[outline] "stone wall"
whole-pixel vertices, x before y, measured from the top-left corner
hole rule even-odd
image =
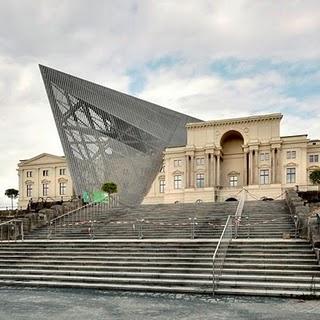
[[[48,224],[50,220],[54,218],[77,208],[81,206],[81,201],[73,201],[71,202],[65,202],[61,205],[55,205],[48,209],[43,209],[38,212],[31,212],[23,214],[22,216],[18,214],[15,215],[14,219],[21,220],[23,221],[23,226],[24,234],[30,233],[33,230]],[[15,228],[11,225],[5,225],[1,227],[2,229],[1,236],[2,234],[2,240],[8,240],[21,239],[21,231],[20,227]]]
[[[317,219],[316,211],[311,211],[308,203],[304,200],[298,196],[297,192],[292,189],[288,189],[286,192],[286,201],[291,213],[297,221],[299,230],[299,233],[301,237],[309,240],[313,245],[315,249],[320,248],[320,226]]]

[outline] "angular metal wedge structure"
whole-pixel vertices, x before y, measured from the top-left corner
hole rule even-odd
[[[186,135],[185,124],[189,122],[195,122],[199,120],[163,107],[61,72],[41,65],[40,69],[61,141],[66,157],[75,188],[76,194],[80,195],[85,191],[90,192],[100,190],[102,184],[107,181],[113,181],[118,185],[120,200],[125,205],[139,204],[149,189],[162,164],[162,152],[166,147],[186,144]]]

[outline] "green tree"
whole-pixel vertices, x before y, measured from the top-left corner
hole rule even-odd
[[[101,190],[107,193],[110,198],[110,194],[117,193],[117,185],[113,182],[107,182],[102,185]]]
[[[9,190],[8,188],[5,192],[5,195],[9,198],[11,199],[11,207],[13,211],[13,199],[16,199],[19,193],[19,191],[15,189],[11,188]]]
[[[317,169],[310,173],[310,179],[313,183],[318,185],[318,189],[319,189],[320,183],[320,169]]]

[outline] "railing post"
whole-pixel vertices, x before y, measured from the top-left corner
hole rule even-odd
[[[212,261],[212,283],[213,295],[214,295],[217,288],[217,284],[219,280],[219,275],[222,271],[225,257],[226,257],[229,245],[232,240],[232,223],[233,223],[230,215],[229,215],[217,245],[213,254]]]
[[[21,240],[24,241],[24,230],[23,225],[24,227],[23,222],[23,220],[21,220],[21,232],[20,230],[21,234]]]
[[[198,219],[195,217],[191,218],[188,219],[191,220],[191,239],[195,239],[195,226],[197,223],[198,222],[194,222]]]

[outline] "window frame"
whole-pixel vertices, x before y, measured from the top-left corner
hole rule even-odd
[[[259,181],[260,185],[266,185],[270,184],[270,170],[268,169],[260,169],[259,176]]]
[[[296,155],[297,156],[296,150],[288,150],[286,153],[286,159],[296,159]]]
[[[164,179],[160,179],[159,182],[159,193],[164,193],[165,191],[165,180]]]
[[[286,168],[286,182],[287,184],[296,183],[296,168],[294,167],[288,167],[290,168]]]
[[[60,182],[59,185],[59,195],[64,196],[62,195],[66,195],[66,192],[67,186],[66,182]]]
[[[199,166],[203,166],[204,164],[204,157],[197,157],[196,160],[196,165]]]
[[[175,159],[174,162],[174,167],[181,167],[182,165],[182,160],[180,159]]]
[[[318,163],[319,161],[319,155],[317,154],[309,154],[309,162],[312,163]]]
[[[59,171],[59,175],[61,176],[66,175],[66,168],[60,168]]]
[[[204,185],[205,177],[204,173],[197,173],[196,176],[196,188],[204,188]]]
[[[268,152],[260,152],[260,161],[269,161],[270,159],[270,153]]]
[[[48,183],[43,183],[42,186],[42,195],[44,196],[48,196],[49,188],[49,187]]]
[[[239,180],[237,175],[232,175],[230,176],[229,177],[229,186],[232,187],[237,187],[238,185],[238,180]]]
[[[182,175],[180,174],[176,174],[178,175],[174,175],[174,189],[182,189]]]
[[[28,197],[32,197],[32,191],[33,187],[32,189],[32,184],[27,184],[26,195]]]
[[[49,170],[47,169],[43,169],[42,172],[42,176],[44,177],[49,176]]]

